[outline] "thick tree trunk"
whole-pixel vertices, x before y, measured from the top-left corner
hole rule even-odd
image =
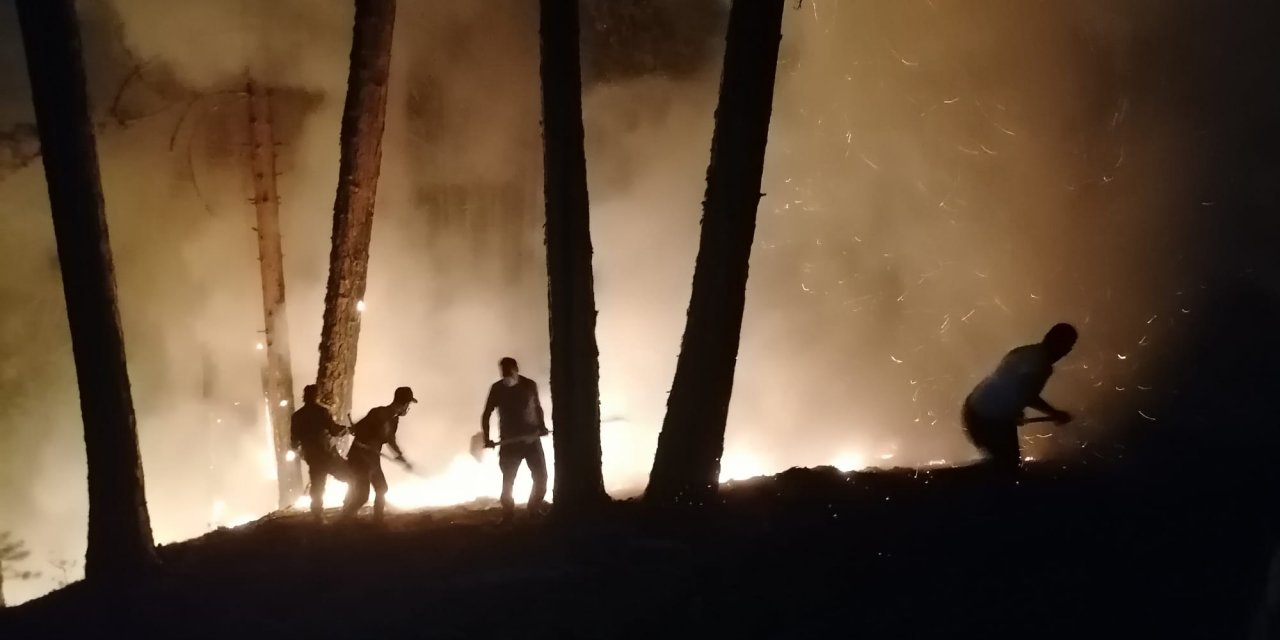
[[[86,91],[80,35],[73,0],[20,0],[17,5],[26,53],[60,265],[84,423],[88,472],[89,510],[86,577],[91,580],[130,578],[157,562],[145,499],[144,482],[120,320],[95,144]]]
[[[744,310],[746,287],[771,111],[784,0],[736,0],[730,11],[725,55],[708,172],[699,252],[697,257],[687,322],[646,497],[653,502],[700,503],[715,495]]]
[[[251,142],[251,156],[262,286],[266,361],[264,367],[264,391],[271,423],[277,471],[280,509],[290,507],[301,495],[303,486],[300,463],[297,459],[289,460],[287,454],[290,449],[290,420],[292,413],[293,387],[283,267],[283,256],[279,222],[275,143],[272,128],[272,117],[269,91],[251,81],[247,85]]]
[[[540,32],[544,162],[545,234],[547,257],[551,364],[550,381],[555,451],[554,506],[558,513],[583,511],[608,500],[602,484],[598,357],[588,196],[582,116],[578,0],[541,0],[541,28]]]
[[[360,323],[359,305],[365,293],[372,223],[381,157],[391,51],[396,5],[395,0],[357,0],[347,94],[342,121],[339,178],[335,203],[329,276],[327,286],[317,379],[320,401],[340,419],[350,411]]]

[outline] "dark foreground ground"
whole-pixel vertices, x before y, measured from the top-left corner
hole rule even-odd
[[[308,638],[503,637],[536,638],[652,637],[895,638],[1246,638],[1264,587],[1274,531],[1269,515],[1275,496],[1256,491],[1256,480],[1227,472],[1106,470],[1084,466],[1034,466],[1019,485],[1005,489],[981,468],[841,474],[831,469],[797,470],[726,487],[723,506],[699,514],[657,514],[634,502],[621,502],[592,524],[521,521],[511,528],[497,528],[493,510],[457,509],[395,515],[385,530],[364,526],[311,526],[299,516],[279,516],[161,549],[165,567],[145,584],[98,593],[81,583],[0,615],[0,638]]]

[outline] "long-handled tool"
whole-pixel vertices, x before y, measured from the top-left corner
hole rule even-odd
[[[1031,418],[1023,418],[1017,423],[1021,426],[1037,423],[1050,422],[1056,422],[1055,418],[1051,416],[1038,416]]]
[[[422,479],[427,479],[427,477],[418,471],[414,465],[405,459],[392,456],[384,452],[380,452],[381,457],[399,464],[405,471]]]
[[[482,461],[483,452],[485,448],[490,448],[483,432],[478,432],[471,436],[469,450],[472,457],[478,462]],[[492,444],[496,447],[508,444],[526,443],[538,441],[541,438],[554,432],[548,430],[547,432],[507,438]]]

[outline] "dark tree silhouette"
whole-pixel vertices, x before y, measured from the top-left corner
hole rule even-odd
[[[349,413],[360,326],[359,304],[365,294],[372,223],[381,158],[391,52],[396,6],[395,0],[357,0],[347,93],[341,128],[339,177],[334,211],[331,253],[324,312],[317,379],[320,401],[339,418]]]
[[[121,326],[94,137],[86,91],[80,34],[73,0],[20,0],[17,4],[29,73],[62,278],[84,425],[88,474],[89,512],[86,576],[89,580],[130,578],[157,562],[145,499],[144,481]]]
[[[554,508],[559,513],[581,511],[608,500],[602,481],[598,358],[589,211],[582,114],[579,42],[579,0],[541,0],[540,36],[544,156],[545,232],[547,255],[551,365],[550,376],[555,453]]]
[[[718,105],[716,111],[699,248],[686,327],[645,499],[650,501],[700,503],[715,494],[739,344],[748,274],[771,111],[784,0],[738,0],[731,6]]]

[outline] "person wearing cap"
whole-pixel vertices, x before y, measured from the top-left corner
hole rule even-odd
[[[371,485],[374,492],[374,521],[382,521],[385,506],[385,497],[388,487],[381,465],[382,446],[386,445],[394,452],[396,461],[409,466],[396,440],[396,435],[400,418],[407,414],[410,404],[417,402],[410,387],[400,387],[395,390],[392,404],[374,408],[351,428],[354,436],[347,460],[351,476],[351,480],[343,510],[344,517],[354,516],[367,502]]]
[[[548,433],[536,383],[520,374],[516,359],[505,357],[499,361],[502,378],[491,386],[482,416],[482,433],[487,447],[499,446],[498,460],[502,476],[501,504],[503,508],[503,522],[509,522],[514,514],[513,486],[521,463],[526,463],[533,477],[533,485],[528,504],[529,512],[535,514],[540,512],[547,487],[547,473],[545,457],[540,438]],[[496,408],[499,415],[499,443],[490,439],[490,416]]]
[[[1003,470],[1015,471],[1021,466],[1020,443],[1017,430],[1025,421],[1024,410],[1030,408],[1042,412],[1055,424],[1062,425],[1071,421],[1071,415],[1052,406],[1040,395],[1054,370],[1054,365],[1072,350],[1078,338],[1077,330],[1070,324],[1060,323],[1051,328],[1041,342],[1017,347],[1006,354],[994,372],[982,380],[965,400],[962,412],[963,427],[970,441],[988,460]]]
[[[318,390],[315,384],[305,385],[303,392],[303,405],[291,416],[291,448],[300,454],[308,467],[311,501],[310,510],[317,522],[323,519],[323,498],[328,476],[346,482],[350,480],[347,463],[338,452],[333,439],[340,436],[347,430],[333,420],[328,410],[317,402]]]

